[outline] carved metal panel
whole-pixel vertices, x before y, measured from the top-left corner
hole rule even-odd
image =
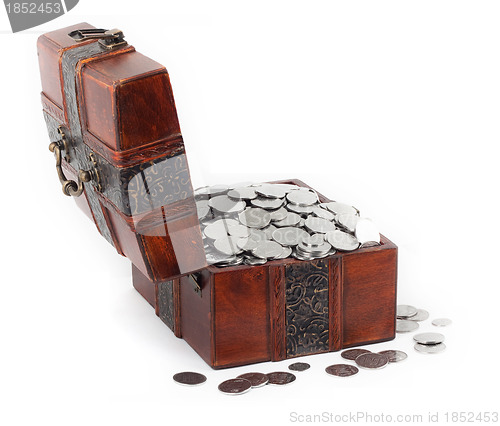
[[[158,283],[158,310],[160,319],[174,332],[174,308],[173,285],[173,281],[166,281]]]
[[[61,62],[66,109],[71,141],[69,149],[69,153],[71,160],[70,164],[76,169],[91,170],[93,165],[89,157],[91,151],[83,142],[83,137],[78,106],[76,82],[76,69],[77,65],[80,60],[105,53],[107,50],[98,43],[93,43],[67,50],[63,53]],[[103,212],[92,183],[85,183],[86,194],[88,202],[99,230],[109,243],[114,246],[114,243]]]
[[[286,266],[285,278],[286,284],[285,296],[286,302],[286,349],[288,358],[298,356],[325,352],[329,352],[329,261],[322,259],[311,261],[305,261]]]

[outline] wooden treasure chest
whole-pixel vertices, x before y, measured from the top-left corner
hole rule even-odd
[[[64,194],[75,198],[77,204],[94,222],[101,235],[132,263],[133,286],[152,305],[159,318],[179,337],[183,337],[212,368],[222,368],[266,361],[275,361],[393,339],[395,334],[397,268],[397,247],[383,235],[373,244],[364,244],[355,249],[339,249],[329,238],[338,233],[355,240],[356,229],[347,223],[358,221],[359,212],[349,216],[334,209],[336,204],[297,180],[278,181],[267,193],[263,188],[270,184],[250,186],[232,196],[230,187],[193,191],[185,149],[179,125],[168,73],[163,66],[135,51],[119,30],[107,31],[83,23],[42,35],[37,42],[42,85],[42,104],[57,172]],[[290,232],[301,242],[282,243],[289,256],[257,254],[262,246],[276,248],[276,236],[294,227]],[[240,215],[258,211],[267,221],[258,229]],[[227,239],[212,238],[206,227],[224,224]],[[292,201],[298,191],[315,195],[314,205]],[[314,228],[325,223],[329,232]],[[276,196],[275,189],[286,193],[283,197]],[[319,254],[317,247],[330,246]]]

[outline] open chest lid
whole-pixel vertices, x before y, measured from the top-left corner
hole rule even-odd
[[[186,155],[169,78],[165,67],[139,53],[125,41],[123,33],[118,30],[107,31],[83,23],[41,35],[37,43],[42,85],[42,103],[50,140],[50,150],[55,154],[57,173],[65,195],[74,196],[78,205],[93,220],[101,234],[123,255],[127,256],[138,269],[153,281],[166,280],[202,269],[207,265]]]
[[[380,244],[380,237],[370,220],[360,218],[357,208],[328,200],[301,182],[292,180],[268,184],[206,187],[193,191],[186,153],[180,129],[168,73],[163,66],[137,52],[125,40],[122,32],[101,30],[86,24],[77,25],[45,34],[38,39],[38,50],[42,83],[42,103],[50,140],[50,150],[55,153],[57,172],[65,194],[75,197],[77,204],[93,220],[101,234],[123,255],[127,256],[142,274],[156,282],[169,280],[198,271],[212,265],[219,267],[256,266],[271,261],[288,263],[327,257],[335,254],[336,250],[349,251]],[[361,223],[364,229],[362,239],[358,231]]]

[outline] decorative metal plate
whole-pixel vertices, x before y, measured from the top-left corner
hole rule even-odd
[[[322,259],[312,261],[286,265],[285,277],[286,285],[285,293],[286,303],[286,340],[287,358],[291,357],[324,352],[329,352],[329,314],[328,310],[329,300],[328,296],[329,282],[329,271],[328,260]]]

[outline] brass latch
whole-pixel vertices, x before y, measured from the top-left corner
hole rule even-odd
[[[52,142],[49,146],[49,150],[55,154],[56,160],[56,170],[60,181],[62,185],[62,190],[65,195],[77,197],[83,193],[84,189],[84,182],[93,182],[97,190],[101,191],[100,182],[100,177],[97,168],[97,161],[93,153],[90,154],[89,158],[93,165],[93,169],[87,171],[85,170],[79,170],[78,175],[78,182],[66,179],[62,167],[62,151],[68,152],[68,143],[66,135],[61,125],[58,129],[59,134],[61,137],[61,141]]]
[[[75,41],[79,42],[91,39],[99,39],[100,44],[107,49],[113,49],[120,46],[126,45],[127,43],[124,39],[124,35],[122,31],[118,29],[107,30],[103,29],[82,29],[78,30],[75,30],[67,34],[75,40]]]
[[[201,273],[197,272],[198,273],[193,273],[188,275],[188,279],[189,279],[193,287],[193,290],[201,297],[202,297],[201,278]]]

